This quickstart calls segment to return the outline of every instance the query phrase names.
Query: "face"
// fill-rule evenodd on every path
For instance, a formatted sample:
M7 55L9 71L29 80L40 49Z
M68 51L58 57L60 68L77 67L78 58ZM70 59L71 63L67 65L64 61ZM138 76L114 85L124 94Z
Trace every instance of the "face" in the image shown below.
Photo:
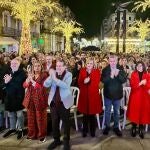
M64 71L65 71L66 67L63 62L59 62L59 60L56 64L56 72L61 75Z
M32 56L31 61L33 65L36 61L36 58L34 57L33 58Z
M47 64L51 64L52 62L52 57L50 56L46 56L46 62Z
M127 63L127 59L125 57L122 61L123 65L126 65Z
M86 67L88 70L92 70L94 66L94 62L91 60L90 59L87 63Z
M117 58L113 57L111 58L109 58L109 63L111 68L116 68L117 62Z
M143 72L143 67L141 63L139 63L136 68L137 68L138 73L139 72Z
M42 68L40 63L35 63L34 66L34 70L35 72L39 72L43 69Z
M20 63L19 61L14 59L14 60L11 61L11 65L10 66L13 72L17 71L19 69Z

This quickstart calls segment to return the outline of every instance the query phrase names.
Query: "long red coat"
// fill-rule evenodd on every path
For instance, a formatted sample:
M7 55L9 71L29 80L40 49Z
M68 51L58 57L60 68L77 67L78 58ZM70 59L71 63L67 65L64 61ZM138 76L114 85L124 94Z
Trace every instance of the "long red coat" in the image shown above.
M147 72L143 74L142 80L145 79L147 80L147 84L145 85L139 86L139 82L140 82L139 76L137 71L134 71L131 75L130 83L131 87L131 91L129 99L128 107L127 112L127 118L132 122L138 124L150 124L150 95L148 94L148 90L150 87L150 77Z
M94 114L101 113L102 111L102 104L101 97L99 93L100 74L100 71L97 69L93 69L90 75L89 74L90 79L90 83L88 84L84 84L84 80L87 76L86 68L82 68L80 71L78 82L79 87L80 91L79 99L78 104L78 108L79 112L83 113L84 114Z

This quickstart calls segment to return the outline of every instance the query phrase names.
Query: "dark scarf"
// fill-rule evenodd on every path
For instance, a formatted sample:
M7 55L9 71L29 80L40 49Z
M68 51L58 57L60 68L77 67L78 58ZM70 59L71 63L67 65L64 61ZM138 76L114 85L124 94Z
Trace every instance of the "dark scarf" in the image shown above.
M55 107L56 106L57 107L62 103L61 100L59 88L59 86L56 86L56 89L55 94L53 99ZM64 80L63 79L66 73L66 71L65 71L61 74L63 75L58 75L58 73L56 73L56 78L60 80Z
M140 81L142 80L143 72L138 72L139 77Z

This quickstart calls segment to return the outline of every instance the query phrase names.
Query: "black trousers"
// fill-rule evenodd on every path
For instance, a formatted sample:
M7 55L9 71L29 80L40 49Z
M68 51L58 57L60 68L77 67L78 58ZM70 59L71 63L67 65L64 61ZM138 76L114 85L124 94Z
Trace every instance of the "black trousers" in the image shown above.
M60 131L59 127L60 121L61 119L63 124L64 130L64 142L69 142L70 138L70 109L66 109L63 104L62 102L61 104L57 106L52 102L52 105L51 103L50 107L52 122L52 132L54 140L60 140Z
M90 133L91 135L95 135L96 125L96 120L95 115L85 115L84 113L83 118L83 133L88 133L89 128L90 129Z

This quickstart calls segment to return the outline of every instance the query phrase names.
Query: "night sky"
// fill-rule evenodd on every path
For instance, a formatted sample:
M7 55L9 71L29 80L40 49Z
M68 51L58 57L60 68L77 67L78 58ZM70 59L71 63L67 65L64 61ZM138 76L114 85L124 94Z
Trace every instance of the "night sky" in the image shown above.
M112 12L114 8L111 5L112 2L118 2L118 0L60 0L61 3L65 5L69 6L69 7L75 15L75 17L76 21L82 24L85 32L84 36L86 37L90 37L97 36L100 32L100 27L103 19L107 16ZM127 2L130 0L119 0L122 2Z

